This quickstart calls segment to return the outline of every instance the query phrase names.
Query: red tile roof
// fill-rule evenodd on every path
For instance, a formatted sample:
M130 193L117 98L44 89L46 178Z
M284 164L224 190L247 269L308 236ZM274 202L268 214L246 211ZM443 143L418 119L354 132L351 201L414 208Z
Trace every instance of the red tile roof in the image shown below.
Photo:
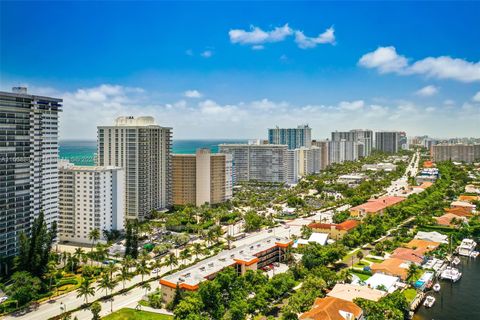
M445 208L445 212L448 213L453 214L460 217L472 217L473 215L473 214L469 208L461 207L454 207L452 208Z
M307 320L345 320L345 317L341 313L341 312L345 313L346 312L353 314L354 318L351 319L356 319L360 318L363 312L362 309L352 302L332 297L326 297L324 298L317 298L314 303L314 304L310 310L302 314L298 319Z
M307 226L313 229L331 229L332 227L339 230L344 230L348 231L358 226L359 222L360 221L354 220L347 220L339 224L318 223L311 223Z
M377 199L373 199L367 200L369 201L365 203L352 208L349 210L362 210L369 213L375 213L380 211L386 208L394 205L405 200L405 198L403 197L387 196L386 197L382 197Z
M423 250L415 250L407 248L398 248L393 251L391 258L395 258L404 260L412 262L419 263L423 262Z
M447 213L439 217L434 217L438 225L447 226L448 226L452 225L452 221L453 219L457 219L466 220L466 218L464 217L458 216L454 214L450 213Z

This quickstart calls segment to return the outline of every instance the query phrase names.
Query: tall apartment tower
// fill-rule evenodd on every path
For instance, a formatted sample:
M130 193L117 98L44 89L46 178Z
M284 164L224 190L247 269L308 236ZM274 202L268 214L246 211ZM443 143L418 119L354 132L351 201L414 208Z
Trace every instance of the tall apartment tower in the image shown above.
M278 145L272 144L260 145L238 144L219 144L219 152L232 155L234 175L235 181L247 181L274 182L283 183L287 182L287 145Z
M93 229L99 230L101 235L101 239L104 240L102 231L123 230L124 226L125 198L125 173L123 168L110 166L103 167L95 166L75 166L67 161L60 161L59 168L59 237L61 241L69 241L79 243L90 243L89 234Z
M432 146L432 157L434 162L447 161L464 162L471 163L476 161L480 161L480 144L438 144Z
M401 137L400 132L396 131L379 131L375 133L375 145L377 150L388 153L395 153L399 151L401 147L401 143L400 138Z
M206 203L215 204L224 202L232 198L233 190L233 179L232 156L228 154L212 154L209 149L197 149L196 154L173 154L172 159L172 181L173 205L184 205L193 204L199 206Z
M336 131L331 133L332 141L339 141L344 140L348 142L355 142L357 145L358 157L360 158L369 156L371 154L373 143L373 130L354 129L349 131ZM354 156L348 156L351 158Z
M136 219L142 221L149 217L151 210L168 208L172 204L171 183L171 150L172 128L157 126L153 117L118 117L113 126L98 126L98 166L117 166L125 169L125 176L126 204L125 215L126 219Z
M328 139L326 140L313 140L312 142L312 146L317 146L320 150L320 170L324 170L329 164L329 141Z
M311 145L311 128L307 125L300 125L296 128L279 128L279 127L268 129L268 138L269 144L286 145L288 146L288 149L296 149L301 147L305 147L309 148Z
M329 153L329 163L342 163L345 161L354 161L358 159L359 143L354 141L348 141L344 139L339 140L335 140L329 141L329 145L328 149Z
M9 257L15 255L18 251L18 237L21 232L29 233L32 220L42 211L48 226L58 219L58 114L62 108L62 99L27 94L27 89L23 87L15 87L12 93L0 92L0 257Z

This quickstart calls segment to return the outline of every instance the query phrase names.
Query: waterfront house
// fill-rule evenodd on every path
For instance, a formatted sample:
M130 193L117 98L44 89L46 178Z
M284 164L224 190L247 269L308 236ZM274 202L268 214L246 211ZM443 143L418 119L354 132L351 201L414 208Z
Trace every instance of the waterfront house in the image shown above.
M361 298L372 301L377 301L386 295L386 292L380 290L374 289L368 286L363 286L351 284L343 284L337 283L333 288L327 295L328 296L337 298L342 299L348 301L353 301L354 299Z
M344 235L351 231L359 225L359 221L355 220L347 220L339 224L317 223L312 223L307 226L315 232L327 233L331 239L336 240L342 239Z
M396 248L392 253L390 257L408 261L414 263L418 265L422 265L425 261L424 254L423 250L416 250L408 248Z
M375 274L379 273L395 277L399 277L401 280L405 280L407 276L407 271L411 262L409 261L397 258L389 258L379 263L373 263L370 267L375 276Z
M304 320L363 320L363 310L353 302L333 297L326 297L324 298L317 298L314 303L310 310L300 315L299 319Z
M422 252L422 254L435 250L440 244L440 242L439 242L415 238L417 239L413 239L404 246L407 248L417 250L417 252Z
M400 281L399 277L381 273L375 273L374 275L365 281L366 285L371 288L375 289L382 288L388 293L392 293L399 288L404 286L403 285Z
M415 239L424 240L433 242L440 243L448 244L448 236L435 231L431 232L428 232L420 231L416 234Z

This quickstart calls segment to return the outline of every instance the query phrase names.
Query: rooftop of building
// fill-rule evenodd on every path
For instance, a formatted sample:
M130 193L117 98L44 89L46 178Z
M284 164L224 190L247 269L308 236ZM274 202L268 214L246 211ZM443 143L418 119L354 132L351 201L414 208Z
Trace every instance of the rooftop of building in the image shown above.
M424 261L423 255L424 253L423 249L417 250L409 248L403 248L399 247L394 250L391 255L391 258L395 258L404 260L420 264Z
M420 231L416 234L415 239L417 239L426 240L434 242L443 243L448 243L448 236L435 231L429 232Z
M360 222L357 220L347 220L343 222L338 224L318 223L312 223L307 226L314 229L329 229L333 227L336 229L340 230L344 230L348 231L358 226Z
M224 251L214 256L204 260L192 266L162 278L160 283L172 287L176 287L177 283L184 288L193 290L197 288L200 283L207 279L208 276L216 274L225 268L240 263L248 265L252 264L258 261L258 258L254 255L277 246L285 247L293 243L289 239L274 237L272 236L248 245L244 245L234 249Z
M373 301L377 301L381 298L386 295L386 292L379 290L373 289L367 286L363 286L351 284L343 284L337 283L334 287L327 295L333 297L341 299L348 301L352 301L357 298L361 298Z
M452 224L453 219L460 220L466 221L467 219L466 217L460 216L451 213L447 213L443 215L438 217L434 217L435 220L438 225L447 226L453 225Z
M63 102L63 98L56 98L47 96L37 95L28 94L27 92L27 88L25 87L12 87L12 92L0 91L0 95L2 95L14 97L24 97L32 99L41 100L47 100L57 102Z
M478 201L480 200L480 196L478 195L460 195L458 198L459 201L465 202Z
M454 207L452 208L446 208L444 209L446 213L448 213L456 215L460 217L472 217L473 215L471 208L463 207Z
M411 262L406 260L398 258L389 258L379 263L374 263L370 266L373 272L381 272L387 275L394 276L399 276L403 279L407 276L407 270Z
M425 252L429 252L435 250L440 244L440 242L430 241L431 240L416 239L412 239L411 241L406 244L405 245L406 248L409 248L423 251L425 254Z
M350 210L363 210L367 212L373 212L371 213L377 212L386 208L394 205L405 200L405 198L403 197L390 196L386 196L376 199L371 199L366 202L366 203L350 208Z
M76 165L64 159L60 159L58 163L58 167L60 170L77 171L90 171L88 172L97 171L119 170L123 170L123 168L122 167L112 166L84 166Z
M363 313L362 309L355 304L353 302L333 297L326 297L324 298L317 298L314 303L314 304L310 310L302 314L298 319L307 320L344 320L348 319L351 320L359 318Z

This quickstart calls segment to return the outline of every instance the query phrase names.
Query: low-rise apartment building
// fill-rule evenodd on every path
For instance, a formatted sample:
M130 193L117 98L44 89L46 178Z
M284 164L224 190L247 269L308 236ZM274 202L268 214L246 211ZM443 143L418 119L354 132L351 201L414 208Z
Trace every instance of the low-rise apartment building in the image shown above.
M347 220L339 224L317 223L312 223L307 226L313 231L320 233L327 233L331 239L336 240L342 239L344 235L354 229L359 225L359 221L355 220Z
M199 262L193 266L164 277L160 281L163 301L167 303L172 301L177 287L182 290L193 291L197 290L203 281L214 279L217 274L227 267L231 267L235 268L239 275L243 275L249 270L257 270L276 262L284 261L286 251L293 242L288 239L273 237L269 237L248 245L244 245L234 249L224 251L215 256Z

